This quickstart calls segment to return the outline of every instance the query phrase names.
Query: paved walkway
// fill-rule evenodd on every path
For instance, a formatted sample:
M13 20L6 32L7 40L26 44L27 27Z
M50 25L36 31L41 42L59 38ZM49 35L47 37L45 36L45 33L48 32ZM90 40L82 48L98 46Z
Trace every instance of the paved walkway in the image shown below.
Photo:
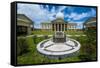
M85 35L65 35L68 37L74 36L76 37L83 36L87 36ZM34 35L29 35L22 38L28 37L31 37L36 36ZM47 35L36 35L38 37L42 37ZM54 35L48 35L48 37L52 37ZM19 36L18 38L20 38Z
M87 36L85 35L65 35L69 37L74 36L78 37L81 36ZM45 36L47 35L37 35L37 37L40 37ZM30 36L25 36L27 37L31 37L35 35L28 35ZM49 35L47 36L52 37L54 35Z
M65 43L53 43L53 41L50 40L47 41L46 40L41 41L37 46L37 49L41 53L45 55L48 55L48 56L65 56L66 55L66 56L72 55L73 53L76 53L80 49L80 43L77 41L73 39L71 39L69 40L70 42L66 41L67 45ZM77 46L74 45L77 43ZM49 45L53 43L53 45ZM42 45L42 48L41 48L41 45ZM71 45L70 47L69 45ZM68 44L70 44L68 45ZM68 42L68 43L67 43ZM72 47L73 46L73 47Z

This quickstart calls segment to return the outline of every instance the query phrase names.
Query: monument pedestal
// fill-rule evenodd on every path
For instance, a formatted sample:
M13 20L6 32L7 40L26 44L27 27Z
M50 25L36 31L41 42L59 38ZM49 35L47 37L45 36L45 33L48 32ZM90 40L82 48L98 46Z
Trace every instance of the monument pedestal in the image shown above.
M65 36L64 32L55 32L55 35L53 37L53 42L58 43L62 43L66 42L66 34Z

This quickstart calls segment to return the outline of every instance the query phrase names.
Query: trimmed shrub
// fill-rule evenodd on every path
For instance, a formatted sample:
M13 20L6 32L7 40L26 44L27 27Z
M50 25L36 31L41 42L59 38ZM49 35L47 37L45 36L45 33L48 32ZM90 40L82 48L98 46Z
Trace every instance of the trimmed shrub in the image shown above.
M17 39L17 55L21 55L28 52L29 50L29 46L25 38L21 38Z
M44 39L48 39L48 35L44 35Z
M33 39L34 44L37 44L37 35L35 35L34 34Z

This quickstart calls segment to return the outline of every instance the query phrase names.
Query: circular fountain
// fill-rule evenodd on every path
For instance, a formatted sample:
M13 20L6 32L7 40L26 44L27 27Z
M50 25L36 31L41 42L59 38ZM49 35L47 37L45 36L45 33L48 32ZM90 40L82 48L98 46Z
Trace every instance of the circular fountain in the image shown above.
M37 48L38 52L50 58L60 58L58 59L62 58L72 56L77 54L80 48L80 43L77 41L73 39L66 37L65 32L64 34L66 27L66 21L64 21L64 15L60 12L58 12L56 16L56 19L52 21L52 29L55 33L52 38L41 41L37 46Z
M62 32L58 31L60 32L55 32L55 33L52 38L41 41L37 46L37 48L38 52L50 58L62 58L72 56L77 54L80 48L80 43L77 41L73 39L66 37L67 36L63 33L65 32Z

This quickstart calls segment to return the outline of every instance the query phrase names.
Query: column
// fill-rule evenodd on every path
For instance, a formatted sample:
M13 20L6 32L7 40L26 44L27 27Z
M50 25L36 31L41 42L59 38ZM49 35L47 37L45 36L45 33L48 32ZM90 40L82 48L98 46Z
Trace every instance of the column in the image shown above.
M70 30L72 30L72 24L70 27Z
M57 32L57 24L55 24L55 28Z
M53 28L55 32L55 24L53 24Z
M59 24L57 24L57 31L59 31Z
M52 29L54 32L54 24L52 24Z
M31 34L31 28L29 27L27 27L27 33L28 35Z
M54 31L56 31L56 24L54 24Z
M56 30L56 23L55 25L55 32Z
M75 27L74 25L74 29L75 31Z
M61 25L61 32L62 30L62 23Z
M65 30L65 23L64 25L64 32Z
M50 28L52 32L52 24L50 24Z

